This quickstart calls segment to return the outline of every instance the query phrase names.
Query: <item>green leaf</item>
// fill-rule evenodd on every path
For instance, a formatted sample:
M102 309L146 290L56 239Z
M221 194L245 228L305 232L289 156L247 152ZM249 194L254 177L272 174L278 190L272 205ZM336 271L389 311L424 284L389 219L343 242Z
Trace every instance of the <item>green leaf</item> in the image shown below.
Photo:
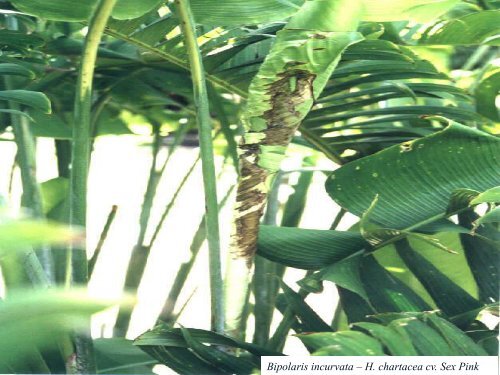
M478 219L474 222L474 227L477 227L482 224L491 223L499 223L500 221L500 207L497 207L488 212L483 216Z
M224 356L208 347L205 347L204 344L242 349L251 354L248 359L255 363L255 367L259 367L259 362L258 357L265 355L281 355L281 353L277 353L258 346L241 341L209 331L194 329L174 329L163 326L159 326L137 338L134 343L156 359L181 374L214 374L216 375L229 373L219 367L215 367L223 361L225 366L235 366L249 368L249 364L248 360L238 361L238 359L231 358ZM210 363L203 358L211 357Z
M462 17L445 22L438 27L432 26L431 30L425 34L420 44L447 45L478 45L483 44L500 46L500 26L498 21L500 18L500 11L496 10L489 10L469 14Z
M417 318L410 318L398 319L391 322L388 326L398 332L403 332L409 336L412 343L419 355L448 356L454 355L454 352L447 342L439 333Z
M114 374L118 373L123 374L153 374L152 368L159 362L132 344L134 342L123 338L108 338L106 339L97 339L93 341L96 355L97 371L98 374Z
M6 100L22 104L40 111L47 114L51 114L51 103L48 97L44 94L40 92L29 91L25 90L8 90L4 91L0 91L0 100Z
M42 1L34 0L12 0L12 3L16 8L25 13L50 20L61 21L87 21L93 9L97 2L97 0L76 1L64 0L46 0Z
M364 20L368 21L383 22L405 20L413 20L421 23L430 21L437 18L446 12L461 1L457 0L402 0L398 1L386 0L363 0L365 7L365 11Z
M1 363L5 361L22 363L33 355L35 348L57 350L57 345L53 338L63 334L68 334L69 330L76 331L87 329L90 315L113 305L116 301L97 300L89 298L86 291L26 291L18 291L8 298L4 300L0 306L0 351L2 355Z
M376 314L375 310L368 304L367 300L363 299L360 295L350 291L350 290L337 286L341 306L344 313L349 324L362 321L366 321L368 316Z
M227 375L228 373L221 370L201 359L191 351L185 348L173 347L168 349L159 347L143 347L142 349L155 358L161 363L169 367L178 374L183 375L205 374L210 375Z
M354 331L343 331L332 333L323 332L325 333L302 334L296 335L306 346L315 350L314 355L351 356L374 356L378 355L383 356L385 354L379 341L363 333Z
M296 12L299 6L303 4L303 0L230 0L219 2L215 0L191 0L192 6L195 17L198 22L213 25L236 25L261 23L284 20ZM363 16L363 20L380 22L404 20L410 19L419 22L425 22L437 18L459 2L459 0L403 0L396 2L389 0L363 0L358 2L363 4L365 10Z
M42 199L43 213L47 214L62 203L63 203L66 198L69 188L69 182L67 178L59 177L46 181L40 184Z
M31 70L22 65L18 64L10 63L0 63L0 75L12 75L24 77L31 79L35 78L35 73Z
M393 276L378 263L373 256L367 256L362 259L359 271L364 288L371 304L378 313L387 312L422 311L431 310L430 306L423 301L415 292L402 282Z
M496 187L489 189L478 195L472 200L471 199L470 205L475 205L483 203L496 203L500 202L500 186L496 186Z
M436 304L446 315L450 317L462 314L479 308L483 305L471 296L457 284L453 282L446 276L437 269L434 265L413 249L407 240L399 240L395 245L398 253L412 272L424 286L433 299ZM449 258L455 255L448 254Z
M227 0L223 1L213 0L191 0L190 3L196 22L204 24L222 26L238 26L252 24L266 23L275 21L284 20L297 12L297 7L292 5L300 5L304 0L289 0L290 4L277 0Z
M436 268L438 272L444 275L454 283L458 285L477 300L478 295L477 286L468 264L459 238L458 233L446 232L441 232L432 236L448 247L456 252L455 254L438 250L435 246L416 237L407 237L412 248L427 260ZM377 261L394 275L408 285L428 303L433 304L432 297L427 293L426 289L410 270L398 254L394 245L389 245L378 250L375 254ZM467 229L467 234L471 231Z
M131 130L127 127L127 123L122 119L120 117L120 113L109 110L103 110L96 124L96 136L109 135L118 135L133 134Z
M189 346L186 342L181 330L176 328L175 329L160 325L154 328L154 329L143 334L134 340L134 344L140 347L144 350L148 347L158 346L165 347L177 347L188 348ZM243 349L257 356L267 355L271 356L280 354L270 350L226 336L209 331L198 329L189 329L189 333L198 341L202 343Z
M470 338L455 326L444 319L440 318L433 314L428 314L423 316L424 318L430 326L435 328L446 340L457 355L472 356L484 356L489 354L484 349L479 346Z
M0 255L13 251L20 251L25 250L30 247L37 247L46 244L66 244L72 241L78 240L81 234L79 232L70 229L66 226L48 222L29 220L16 220L2 219L0 222Z
M326 188L331 197L344 208L356 215L361 215L370 205L374 198L378 194L378 202L371 215L371 219L376 223L387 228L403 229L415 227L444 217L452 193L457 189L465 188L483 191L498 185L499 181L498 174L499 160L494 156L500 154L500 140L483 132L454 123L442 131L420 139L391 147L373 155L351 162L337 170L327 179Z
M289 197L283 210L283 214L281 224L284 227L296 227L299 225L306 202L307 194L313 178L313 172L306 172L301 173L296 184L292 186L294 191ZM304 161L304 166L308 164L307 157Z
M496 103L497 96L500 89L500 69L496 69L485 75L484 79L480 82L475 91L476 103L476 108L478 112L496 122L500 122L500 113Z
M2 29L0 32L0 45L3 50L6 47L13 49L26 49L38 47L42 46L44 43L44 39L38 35L32 34L27 34L24 32L19 31Z
M333 333L318 333L297 335L306 346L317 350L315 355L387 355L383 348L391 355L402 355L411 356L422 355L433 356L440 355L457 356L470 355L475 356L488 354L481 346L477 344L462 331L448 321L439 317L434 313L417 313L407 314L381 314L371 317L383 324L367 322L353 324L353 330ZM488 337L492 335L488 333L479 337Z
M112 15L113 18L121 20L137 18L151 11L161 5L165 0L143 0L139 1L133 0L118 0L113 10Z
M330 281L341 287L357 294L368 302L369 298L362 283L360 272L360 264L362 259L362 255L356 255L336 263L322 270L317 274L315 276L322 280Z
M304 298L290 288L285 284L285 283L281 282L281 287L283 290L286 299L294 314L299 318L304 330L310 332L318 332L331 331L331 327L322 320L317 314L304 300Z
M280 263L285 265L303 269L318 269L329 265L347 257L352 254L363 249L366 244L360 234L355 232L347 232L324 230L316 230L269 226L261 225L259 235L258 250L258 254L266 258Z
M459 234L469 266L476 281L479 293L479 301L488 304L499 300L500 287L498 280L500 273L500 253L498 245L478 236L482 236L487 239L491 238L495 239L498 235L496 228L493 228L488 224L478 226L475 230L476 235L464 234ZM459 222L462 226L470 229L474 229L474 222L480 217L471 210L458 214Z
M50 20L71 22L82 21L87 21L97 3L97 0L88 0L75 2L71 0L47 0L42 2L35 0L13 0L12 4L21 11L38 17ZM126 19L137 18L159 6L164 1L160 0L143 0L139 2L132 0L118 0L113 11L112 16L117 19Z
M194 338L189 332L189 330L181 328L181 331L187 343L194 352L205 361L215 366L225 372L232 374L251 374L256 367L253 362L243 357L239 358L224 352L214 347L206 346Z
M359 322L354 324L354 329L359 329L370 334L373 337L379 340L388 350L391 355L398 356L411 356L418 355L408 335L403 331L397 331L389 327L374 323L368 322Z
M30 110L29 114L33 121L30 124L30 128L33 135L39 137L45 137L59 139L72 139L72 130L70 126L62 120L58 115L54 114L47 114L40 111Z

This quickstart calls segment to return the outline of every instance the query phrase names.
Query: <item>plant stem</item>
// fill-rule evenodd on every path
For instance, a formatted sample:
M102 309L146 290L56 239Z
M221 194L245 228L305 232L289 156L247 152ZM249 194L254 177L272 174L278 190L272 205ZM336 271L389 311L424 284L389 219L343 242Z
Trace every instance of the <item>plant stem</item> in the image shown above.
M153 124L154 138L152 148L152 160L145 194L143 200L139 221L139 233L131 254L126 274L124 289L136 291L139 286L146 267L149 253L149 248L144 243L149 222L151 212L158 184L161 177L161 173L158 169L158 157L160 149L160 124ZM120 308L115 325L115 336L125 336L130 322L131 311Z
M281 351L286 341L287 336L289 331L292 327L295 321L295 316L291 307L287 307L283 315L283 319L278 326L273 336L269 341L267 347L272 350ZM341 209L336 216L331 226L330 225L330 230L335 230L345 213L345 210ZM302 297L306 298L309 293L306 289L300 288L298 293ZM306 275L307 276L311 274L311 271L308 271Z
M206 216L204 215L192 240L190 247L191 256L187 262L181 264L176 274L176 277L173 283L158 320L162 321L168 324L173 323L180 313L174 314L175 307L179 296L183 288L189 274L196 260L198 254L206 238ZM231 186L231 187L221 201L219 205L219 209L223 208L227 202L233 191L235 186Z
M71 226L85 227L86 223L87 188L88 170L90 162L92 86L98 48L106 25L117 0L100 0L97 4L89 21L89 27L82 54L82 59L79 70L75 99L72 156L72 167L70 177L70 198L69 221ZM96 367L93 351L92 340L88 334L75 336L76 360L76 370L80 373L95 373ZM78 284L86 284L88 277L88 262L84 244L83 249L72 247L71 259L72 271L72 282Z
M189 60L194 90L194 99L197 109L197 120L199 133L204 185L207 234L209 252L212 328L217 332L223 332L224 328L223 295L223 288L221 267L218 208L212 138L211 133L212 129L202 57L197 42L195 25L188 0L176 0L178 14L181 21L181 29L183 33Z
M86 223L87 188L88 170L90 162L90 150L91 136L90 132L93 76L96 63L97 52L102 35L108 19L117 0L100 0L93 13L89 22L89 28L85 43L78 77L75 102L73 136L72 159L72 166L70 182L70 225L85 227ZM74 248L72 260L73 283L85 283L88 277L86 252Z
M163 212L159 222L156 227L149 243L148 248L151 249L155 242L163 226L163 224L171 210L177 201L179 195L185 185L194 171L200 159L199 155L184 176L178 186L172 197L169 201Z
M231 129L229 120L224 109L221 97L217 92L213 85L209 85L209 91L212 105L215 112L219 121L221 130L225 137L227 142L227 146L235 168L237 173L239 173L238 164L239 166L238 148L237 143L235 139L236 132Z
M132 252L127 269L124 288L128 290L136 291L139 286L145 270L152 245L156 238L163 223L187 178L182 182L161 218L160 223L156 228L149 245L145 245L145 239L150 220L150 216L159 183L165 173L167 166L179 144L181 144L187 132L187 126L177 130L172 144L169 148L167 157L160 169L157 168L157 160L161 145L160 130L160 125L156 124L154 128L155 134L152 151L153 157L145 195L141 210L139 224L140 226L138 238ZM119 311L114 330L116 336L125 336L129 326L132 311L125 309L119 309Z
M276 273L276 263L268 260L260 256L256 256L255 261L255 269L253 279L253 290L255 301L254 311L255 325L253 343L263 346L267 344L274 308L274 297L273 292L276 288L275 285L277 281L274 276ZM263 224L276 226L280 204L278 199L278 195L283 176L281 172L277 172L273 184L268 197L268 201L263 220Z
M334 230L337 228L347 211L345 209L341 208L340 209L331 225L330 230Z
M160 138L160 128L159 124L153 124L154 135L152 149L152 159L148 181L147 186L142 205L142 208L139 221L140 225L140 229L135 248L134 250L142 251L147 230L156 190L160 178L157 165L161 139Z
M36 155L34 138L30 130L28 120L23 116L13 114L11 117L14 136L17 148L17 162L20 170L23 190L22 206L31 210L32 216L39 219L44 219L40 187L36 179ZM51 251L49 248L45 248L37 254L30 248L24 259L25 269L31 281L36 285L46 287L54 280L54 271ZM20 107L14 103L9 103L10 109L20 110ZM4 77L7 88L12 87L8 77Z
M93 254L91 258L88 263L89 275L91 276L100 254L105 241L107 237L112 224L116 216L117 211L119 206L113 205L109 213L105 224L101 233L100 237Z
M71 142L67 140L59 140L55 139L54 141L56 150L58 173L59 177L70 178L71 149Z

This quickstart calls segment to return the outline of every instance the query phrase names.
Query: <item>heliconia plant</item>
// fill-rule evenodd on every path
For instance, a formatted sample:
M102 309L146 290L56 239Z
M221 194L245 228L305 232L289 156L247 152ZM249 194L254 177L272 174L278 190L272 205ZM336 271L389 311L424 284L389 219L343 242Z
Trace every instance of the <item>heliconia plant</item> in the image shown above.
M422 0L383 1L361 0L183 0L167 1L96 0L81 2L65 0L13 0L0 2L0 102L0 142L15 142L17 153L8 184L14 189L18 168L23 192L19 203L8 197L27 211L15 219L0 198L0 264L5 284L5 301L0 308L0 370L7 373L152 373L154 365L163 364L180 374L254 374L262 356L291 354L284 349L291 330L311 355L433 355L456 356L498 355L498 326L487 325L484 316L498 315L500 164L499 115L496 103L500 85L497 53L500 13L498 1ZM136 117L148 125L151 160L137 225L139 229L126 272L123 300L105 301L89 298L84 291L121 208L112 206L93 254L82 230L88 223L88 178L95 138L108 134L133 134L128 124ZM137 293L153 248L161 245L160 233L171 229L163 225L199 162L202 168L205 209L189 248L171 257L189 256L179 267L163 304L154 328L131 341L126 339L135 301L127 296ZM211 303L204 310L212 324L204 330L175 324L184 310L179 298L206 239ZM301 227L302 213L312 204L307 195L323 176L325 193L340 207L333 222L314 229ZM159 184L170 177L174 151L189 142L193 133L200 152L166 203ZM39 137L52 139L57 161L57 179L39 182L37 151ZM310 293L321 293L326 283L334 283L340 300L329 322L305 300ZM119 306L113 338L91 338L91 315L111 306ZM219 153L238 179L226 192L219 189L215 157ZM227 250L221 237L219 213L224 204L232 206L231 236ZM288 267L305 271L296 288L284 278ZM296 170L283 170L282 161L297 154L302 165ZM360 219L348 229L341 229L346 213ZM337 165L335 171L319 167L326 158ZM286 201L282 200L283 187L293 187ZM161 212L159 221L152 212Z

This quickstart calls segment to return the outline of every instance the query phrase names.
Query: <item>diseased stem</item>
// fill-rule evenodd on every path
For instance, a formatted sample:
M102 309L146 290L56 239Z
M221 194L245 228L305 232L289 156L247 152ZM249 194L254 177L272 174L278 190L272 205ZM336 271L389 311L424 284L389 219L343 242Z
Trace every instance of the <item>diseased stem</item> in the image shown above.
M342 0L334 1L313 0L305 2L301 8L277 34L273 46L250 85L247 106L242 118L246 131L240 143L240 180L237 191L233 219L233 231L231 236L230 257L227 268L226 284L226 334L239 337L240 322L243 317L256 247L260 220L266 203L270 179L279 170L288 146L301 123L312 107L339 61L342 53L347 47L362 40L362 36L356 32L362 12L361 4Z
M72 166L70 178L69 222L71 226L86 227L87 188L88 170L90 162L92 89L94 72L97 56L97 52L105 27L117 0L100 0L97 4L89 21L89 27L84 46L78 77L75 98L72 157ZM92 342L89 333L81 335L77 335L74 340L76 352L76 372L88 374L96 372L96 367ZM76 284L86 284L88 279L88 262L84 244L83 248L71 247L71 264L72 282Z
M223 288L221 267L218 208L212 138L211 134L212 130L208 99L202 57L198 46L195 25L188 0L175 0L180 21L189 60L194 92L194 99L197 109L197 117L204 184L207 236L209 252L212 328L217 332L223 332L224 328L223 293Z

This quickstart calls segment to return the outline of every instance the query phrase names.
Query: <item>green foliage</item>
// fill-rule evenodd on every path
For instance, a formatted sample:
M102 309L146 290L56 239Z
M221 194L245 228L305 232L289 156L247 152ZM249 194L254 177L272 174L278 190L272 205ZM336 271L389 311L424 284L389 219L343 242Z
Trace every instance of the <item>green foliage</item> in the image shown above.
M301 145L291 152L330 158L340 167L328 176L326 191L343 209L361 220L348 231L299 228L308 186L315 183L312 171L304 170L287 203L273 202L274 224L282 213L281 226L261 225L257 251L269 267L259 270L254 279L255 306L245 304L237 339L208 331L159 325L132 342L119 337L94 340L98 373L152 373L152 367L160 362L183 374L249 374L259 367L261 355L278 355L291 328L313 355L498 355L498 331L484 326L484 316L498 310L500 262L498 228L499 218L498 109L499 76L496 51L499 39L498 1L418 0L303 1L299 0L190 0L206 77L213 86L209 98L213 112L204 119L225 136L217 139L217 149L237 160L235 135L243 135L250 148L259 142L276 103L289 103L277 94L286 93L294 105L281 113L293 130L277 147L261 147L257 165L276 172L289 140ZM85 270L84 251L77 253L81 259L68 266L66 247L80 246L81 233L47 220L67 218L68 184L77 74L84 48L85 26L98 1L45 0L2 1L0 36L0 130L3 141L15 140L19 152L16 161L23 178L24 204L36 218L0 218L0 262L7 292L0 309L0 363L3 373L59 373L68 371L75 352L68 333L88 334L88 317L114 303L94 300L77 291L45 291L40 288L65 280L74 269ZM197 106L193 94L185 35L179 33L180 19L175 9L161 0L118 0L97 50L89 132L84 133L89 145L102 135L132 135L132 122L156 131L156 156L166 133L180 143L195 121ZM40 184L37 180L34 136L52 139L56 145L59 176ZM164 312L170 325L178 319L173 310L205 237L205 217L194 236L189 262L181 266ZM326 323L305 299L306 293L321 293L324 282L335 282L341 300L332 325ZM309 271L297 291L280 281L287 266ZM256 316L256 327L267 327L252 345L243 338L248 313ZM310 76L311 96L299 98L297 87L306 71ZM149 207L140 218L146 224L157 203L151 191ZM276 332L269 332L275 310L284 314ZM53 253L57 276L51 275L44 260ZM283 81L285 90L272 90L272 85ZM22 288L34 284L35 292L27 292ZM247 129L232 129L241 121Z
M133 345L132 341L127 340L123 338L112 338L110 339L98 339L94 341L98 374L114 374L118 373L123 374L153 374L152 367L159 363L143 351Z
M98 1L96 0L90 0L76 3L68 0L52 0L41 2L34 0L13 0L12 3L20 10L29 14L50 20L74 22L75 21L87 21ZM160 5L163 1L155 0L146 0L139 3L129 0L118 0L117 4L113 12L113 17L117 19L130 19L139 17Z
M486 351L456 327L439 317L431 313L414 315L406 314L396 315L383 320L382 323L358 323L353 326L353 330L334 333L320 333L304 335L298 335L303 342L314 350L314 355L383 355L387 353L391 355L446 355L450 356L473 355L487 355Z
M260 355L281 355L261 347L208 331L193 329L171 329L167 327L158 326L153 330L142 335L135 340L135 344L155 358L181 374L224 374L228 373L249 374L255 369L260 367ZM237 357L231 354L227 354L228 350L223 349L241 349L247 353Z
M13 251L21 251L31 247L36 247L45 244L61 244L68 243L72 240L77 240L81 234L74 230L71 230L67 227L59 224L30 220L15 220L2 218L0 222L0 253L3 254Z
M466 188L483 191L497 186L499 181L495 174L499 167L495 157L500 151L500 143L498 139L485 133L456 124L452 124L444 131L410 142L391 147L377 154L352 162L335 172L329 177L326 187L331 197L343 207L360 216L370 205L377 194L379 199L371 214L370 219L386 228L399 229L415 227L445 215L452 192L457 189Z
M437 28L433 28L431 32L425 34L420 43L426 44L443 45L482 45L480 44L500 46L499 34L500 32L500 26L498 26L498 20L500 16L500 11L487 11L472 13L462 17L445 22Z
M0 346L1 352L0 361L1 371L10 373L14 368L16 372L29 371L29 362L37 359L38 350L57 350L57 339L63 339L72 330L85 331L89 315L111 306L113 302L90 299L84 291L69 291L28 291L24 292L16 291L15 295L5 300L0 307L2 327L0 331Z

